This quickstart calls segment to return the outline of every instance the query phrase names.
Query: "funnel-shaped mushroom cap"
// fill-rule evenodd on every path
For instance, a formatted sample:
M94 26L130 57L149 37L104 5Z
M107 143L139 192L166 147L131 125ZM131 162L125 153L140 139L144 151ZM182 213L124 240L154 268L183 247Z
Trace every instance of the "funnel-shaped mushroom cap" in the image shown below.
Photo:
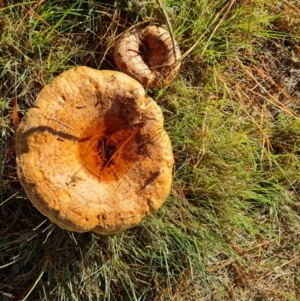
M128 32L122 35L117 41L114 47L113 56L115 62L119 70L128 74L139 81L145 88L161 88L169 84L175 77L178 73L181 65L179 60L181 56L181 52L175 40L173 43L169 32L163 28L154 25Z
M120 72L95 70L87 67L78 67L63 73L41 91L34 105L20 123L16 135L16 146L18 173L20 181L33 205L52 221L67 230L81 232L92 231L102 234L118 233L139 224L143 217L160 207L167 197L170 191L172 176L173 157L170 140L163 128L163 116L161 110L151 98L146 97L143 87L135 80Z

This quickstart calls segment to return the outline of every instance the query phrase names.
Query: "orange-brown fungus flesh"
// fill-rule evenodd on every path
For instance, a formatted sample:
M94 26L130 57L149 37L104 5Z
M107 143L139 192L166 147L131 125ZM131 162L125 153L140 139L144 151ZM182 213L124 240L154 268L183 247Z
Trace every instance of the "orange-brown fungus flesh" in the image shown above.
M118 233L135 226L139 224L143 218L161 206L169 194L172 180L173 155L170 140L163 128L163 115L161 110L151 98L146 97L143 87L135 80L124 73L104 70L100 71L85 67L77 67L63 73L41 91L34 105L23 118L16 132L16 147L18 174L20 181L33 205L43 214L64 229L80 232L93 231L100 234Z
M139 28L124 34L117 40L113 50L113 58L119 70L126 73L137 80L146 88L161 88L169 84L175 77L179 71L181 63L180 62L181 53L179 48L175 41L175 48L174 50L170 33L162 27L151 25L144 28Z
M95 126L86 129L83 133L83 137L79 139L79 144L78 148L79 152L79 159L81 163L100 182L110 182L120 180L133 166L139 159L142 153L145 155L146 142L144 145L141 131L145 121L142 121L136 124L131 124L118 116L109 117L105 118L102 118L97 122Z

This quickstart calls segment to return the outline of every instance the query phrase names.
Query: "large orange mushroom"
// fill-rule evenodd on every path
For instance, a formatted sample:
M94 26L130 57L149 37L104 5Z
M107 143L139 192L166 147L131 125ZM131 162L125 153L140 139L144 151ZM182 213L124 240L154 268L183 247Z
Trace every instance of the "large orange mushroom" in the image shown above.
M146 96L143 87L135 80L123 73L114 71L100 71L85 67L77 67L63 73L42 90L33 106L21 121L16 133L16 145L18 176L30 200L39 211L61 227L67 230L81 232L92 231L102 234L117 233L138 225L144 217L161 206L168 196L171 187L173 159L171 143L163 127L163 113L154 100Z

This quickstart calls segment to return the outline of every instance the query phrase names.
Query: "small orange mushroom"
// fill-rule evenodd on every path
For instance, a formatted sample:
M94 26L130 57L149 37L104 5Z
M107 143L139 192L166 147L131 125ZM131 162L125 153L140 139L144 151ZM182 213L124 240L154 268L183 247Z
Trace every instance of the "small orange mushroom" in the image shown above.
M16 147L18 174L20 181L33 205L53 222L65 229L78 232L93 231L100 234L108 234L117 233L138 225L143 218L161 206L169 194L172 180L173 155L170 140L163 127L163 115L161 110L151 98L146 97L143 87L135 80L123 73L115 71L100 71L85 67L77 67L63 73L42 90L33 106L22 120L16 132Z
M168 31L161 27L152 25L123 34L117 41L113 50L113 56L115 63L120 71L124 72L137 80L146 88L161 88L169 84L175 77L178 73L181 65L180 61L181 53L179 47L174 40L175 48L174 50L171 37Z

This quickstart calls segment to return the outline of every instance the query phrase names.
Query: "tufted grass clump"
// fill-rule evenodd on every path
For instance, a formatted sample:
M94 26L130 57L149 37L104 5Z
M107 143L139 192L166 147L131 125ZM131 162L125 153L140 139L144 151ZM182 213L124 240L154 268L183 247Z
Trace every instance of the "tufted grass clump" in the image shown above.
M296 301L300 299L300 160L300 6L297 0L209 1L174 0L160 1L9 1L0 1L0 155L0 300L133 300L137 301L252 300L283 300ZM16 113L20 119L32 105L40 90L60 73L72 67L82 65L98 69L115 69L110 52L118 35L132 26L137 26L144 22L160 24L167 28L169 24L183 54L181 72L167 88L146 91L163 109L166 129L171 138L175 160L173 188L165 204L155 213L147 218L137 227L118 235L102 236L91 233L78 234L62 230L43 216L33 207L18 181L15 162L14 131L18 123Z

